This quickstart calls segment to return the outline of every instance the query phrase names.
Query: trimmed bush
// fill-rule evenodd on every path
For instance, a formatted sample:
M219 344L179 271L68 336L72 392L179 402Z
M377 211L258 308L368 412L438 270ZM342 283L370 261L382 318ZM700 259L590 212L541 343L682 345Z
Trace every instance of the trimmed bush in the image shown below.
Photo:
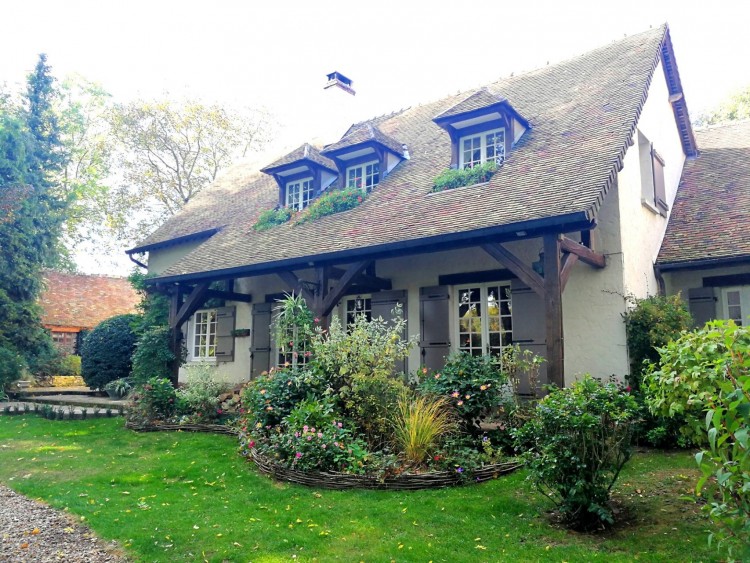
M128 410L128 420L139 422L165 421L171 418L179 409L177 393L170 380L165 378L152 378L134 389L131 395L131 404Z
M99 324L85 337L81 350L81 375L88 386L93 389L103 389L106 384L113 380L128 377L131 370L131 357L135 348L136 335L131 325L139 318L135 315L130 314L112 317Z
M637 406L633 397L613 384L604 384L587 376L569 388L554 390L537 405L534 418L515 432L518 443L533 445L523 456L528 463L529 478L543 495L555 502L569 526L578 529L590 529L613 523L613 514L609 505L610 491L625 464L631 457L631 443L632 425L637 413Z
M5 397L5 387L21 378L27 365L22 356L16 352L6 347L0 347L0 398Z

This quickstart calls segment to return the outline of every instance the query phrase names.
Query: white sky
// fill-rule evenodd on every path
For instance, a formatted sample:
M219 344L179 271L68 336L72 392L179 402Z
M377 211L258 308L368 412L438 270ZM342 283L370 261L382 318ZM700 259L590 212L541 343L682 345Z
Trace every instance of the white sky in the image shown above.
M19 86L33 67L39 52L45 52L57 78L75 72L103 85L118 101L169 94L200 97L205 101L267 107L279 122L277 146L297 146L320 131L320 105L325 74L337 69L352 79L357 93L345 113L349 119L364 119L487 83L512 72L517 74L564 59L668 21L691 115L714 106L735 91L750 84L749 1L735 0L722 2L655 0L539 2L382 0L374 2L324 0L310 1L198 1L131 0L117 3L100 0L37 0L5 3L2 9L4 23L0 41L0 81ZM81 266L88 271L114 272L112 264L93 266L90 261Z

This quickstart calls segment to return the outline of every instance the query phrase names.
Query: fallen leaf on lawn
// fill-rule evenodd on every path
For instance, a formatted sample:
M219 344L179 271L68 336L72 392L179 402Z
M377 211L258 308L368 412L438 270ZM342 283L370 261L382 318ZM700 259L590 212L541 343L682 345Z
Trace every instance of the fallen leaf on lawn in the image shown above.
M25 542L20 545L20 547L23 549L27 549L29 547L29 543Z
M40 529L38 528L34 528L31 533L33 535L38 535L40 533Z

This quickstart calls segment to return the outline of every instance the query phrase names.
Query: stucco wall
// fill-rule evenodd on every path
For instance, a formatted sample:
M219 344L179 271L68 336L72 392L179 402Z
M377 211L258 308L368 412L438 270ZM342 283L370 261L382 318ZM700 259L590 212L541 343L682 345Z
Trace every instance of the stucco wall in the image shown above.
M170 266L202 244L203 241L191 241L184 243L166 247L150 251L148 255L148 270L150 274L159 274L165 270Z
M665 289L667 294L672 295L680 293L683 299L687 302L688 298L688 290L692 288L699 288L704 286L703 278L736 274L750 274L750 264L744 264L735 266L705 269L670 271L664 272L663 276L665 283ZM715 295L716 299L715 318L723 318L724 306L721 288L717 288Z

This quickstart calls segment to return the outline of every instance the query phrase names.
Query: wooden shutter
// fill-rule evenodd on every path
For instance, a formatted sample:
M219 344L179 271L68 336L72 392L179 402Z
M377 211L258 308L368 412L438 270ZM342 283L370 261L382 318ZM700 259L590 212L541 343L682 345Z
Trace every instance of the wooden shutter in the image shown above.
M217 316L216 343L215 354L216 362L230 362L234 361L234 337L231 332L235 329L236 306L216 308Z
M372 295L371 300L371 308L372 318L376 318L381 317L387 320L392 319L392 311L399 303L402 307L403 314L405 321L407 318L407 292L404 290L396 290L392 291L383 291ZM396 373L400 372L407 373L408 368L407 357L402 361L398 361L394 367ZM408 330L401 336L408 339Z
M695 327L702 327L707 322L716 318L716 299L713 287L702 287L698 288L692 288L688 290L688 305L690 313L692 314Z
M666 198L666 194L664 172L664 161L654 148L652 144L651 150L653 182L654 188L654 203L664 217L669 208Z
M513 343L519 345L521 349L528 349L536 355L542 357L546 356L546 322L544 299L517 278L511 282L511 295ZM539 386L547 383L546 362L541 364L539 375ZM530 393L528 377L522 377L519 393Z
M445 363L445 358L450 352L450 331L449 320L450 294L448 286L434 286L430 287L420 288L420 326L421 332L420 351L423 365L432 370L441 370Z
M251 356L251 378L255 378L265 371L269 370L271 366L271 333L270 328L272 317L273 303L258 303L253 305L252 314L252 333Z

